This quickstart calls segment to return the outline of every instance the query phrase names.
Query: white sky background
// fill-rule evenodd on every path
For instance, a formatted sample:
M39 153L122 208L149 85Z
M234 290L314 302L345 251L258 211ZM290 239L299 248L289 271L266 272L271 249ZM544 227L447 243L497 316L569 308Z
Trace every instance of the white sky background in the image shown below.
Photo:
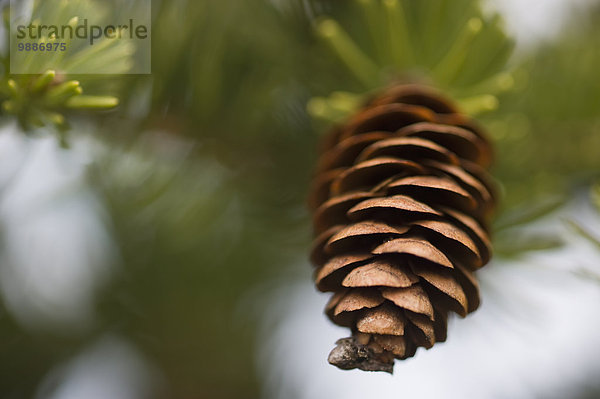
M5 173L0 173L0 216L2 236L0 256L0 293L6 306L23 325L33 328L48 328L60 330L78 330L88 325L93 319L94 295L97 288L107 279L114 249L104 225L102 207L92 191L85 183L85 169L89 156L77 146L71 151L62 150L53 134L34 140L26 139L14 124L0 128L0 169Z
M39 387L36 399L146 399L157 397L157 392L161 392L164 382L161 376L132 345L117 336L107 335L92 344L81 353L65 364L58 366L51 371Z
M484 0L485 7L490 10L496 10L504 15L507 29L516 37L519 45L525 47L534 45L540 41L551 40L560 30L573 12L592 3L597 2L597 0Z

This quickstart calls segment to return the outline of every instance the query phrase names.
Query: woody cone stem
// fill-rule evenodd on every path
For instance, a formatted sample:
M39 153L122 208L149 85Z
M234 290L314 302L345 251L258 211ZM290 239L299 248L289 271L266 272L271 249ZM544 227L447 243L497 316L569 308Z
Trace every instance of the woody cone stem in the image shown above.
M488 224L495 202L495 188L486 171L492 159L491 147L480 128L457 110L454 105L431 88L418 85L400 85L383 92L342 125L336 127L324 140L309 200L312 209L315 237L311 257L315 270L315 282L319 290L334 293L326 307L326 314L334 323L351 329L352 337L339 340L328 361L340 368L393 372L394 359L412 358L418 347L431 348L435 342L445 342L448 312L452 311L463 317L479 307L478 284L473 272L487 263L491 253Z

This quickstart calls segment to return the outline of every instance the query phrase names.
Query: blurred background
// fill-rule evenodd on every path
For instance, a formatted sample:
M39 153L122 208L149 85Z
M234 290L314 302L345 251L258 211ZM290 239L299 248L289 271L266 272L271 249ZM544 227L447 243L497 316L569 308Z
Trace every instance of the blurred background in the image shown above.
M335 91L363 93L375 87L358 83L320 38L315 28L325 15L335 18L359 41L367 29L353 8L369 1L287 0L152 0L152 75L74 76L89 93L119 97L120 105L111 111L64 111L69 125L29 124L31 109L4 106L0 114L0 398L79 399L208 398L357 398L409 396L413 398L600 398L600 88L600 2L592 0L424 0L417 6L405 0L416 53L451 45L465 22L475 15L505 32L497 68L510 71L511 88L495 91L491 107L474 107L497 147L493 173L501 186L503 201L494 226L495 259L480 272L483 306L465 320L450 320L449 341L397 365L394 376L339 370L326 364L327 353L346 331L330 324L321 311L328 298L314 289L308 259L312 228L305 201L319 139L333 118L313 118L315 98L324 99ZM7 47L2 45L0 101L10 101ZM467 57L464 71L490 61L476 52ZM466 92L457 80L442 87L452 94ZM91 10L95 2L81 0Z

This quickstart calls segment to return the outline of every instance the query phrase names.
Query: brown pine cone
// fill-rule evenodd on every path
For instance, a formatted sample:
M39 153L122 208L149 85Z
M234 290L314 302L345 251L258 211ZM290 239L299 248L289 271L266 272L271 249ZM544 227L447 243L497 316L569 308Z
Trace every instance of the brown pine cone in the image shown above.
M394 86L372 100L346 123L333 129L324 141L309 200L312 209L315 237L311 259L316 268L315 281L319 290L334 293L326 308L326 314L337 325L350 327L353 337L340 340L329 356L329 362L343 369L359 368L364 370L392 372L394 359L405 359L414 355L418 347L431 348L435 342L445 342L448 312L453 311L463 317L479 306L478 285L473 272L488 262L491 252L488 227L496 196L494 186L486 171L492 157L490 144L477 126L458 111L454 105L430 88L418 85Z

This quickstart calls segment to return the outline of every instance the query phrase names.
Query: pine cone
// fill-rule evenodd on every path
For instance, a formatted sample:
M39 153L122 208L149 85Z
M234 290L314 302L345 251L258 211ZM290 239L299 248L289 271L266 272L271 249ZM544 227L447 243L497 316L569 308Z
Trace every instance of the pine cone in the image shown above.
M319 290L334 293L326 308L326 314L335 324L350 327L353 337L339 340L328 361L341 368L392 372L394 359L412 358L418 347L431 348L435 342L445 342L448 312L453 311L463 317L479 306L478 285L473 272L488 262L491 253L488 223L495 201L495 188L486 171L492 157L490 145L479 128L433 89L416 85L403 85L394 87L372 100L346 123L337 127L325 138L309 200L312 209L315 235L311 259L316 268L315 281Z

